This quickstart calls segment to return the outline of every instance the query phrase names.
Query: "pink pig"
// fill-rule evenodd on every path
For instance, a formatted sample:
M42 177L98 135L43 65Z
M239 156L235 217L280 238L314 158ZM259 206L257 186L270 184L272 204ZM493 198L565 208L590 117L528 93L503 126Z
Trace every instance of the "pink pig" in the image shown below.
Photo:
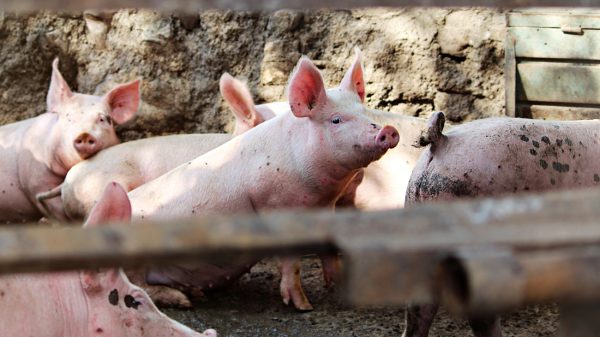
M146 138L117 145L103 151L97 155L74 166L67 175L63 184L51 192L39 195L37 200L43 200L61 195L66 215L73 220L82 220L94 205L96 201L97 191L111 181L116 181L129 191L156 178L180 165L189 161L213 149L231 139L233 135L225 134L188 134ZM289 105L273 104L255 105L248 89L243 83L235 79L228 74L223 74L220 83L220 92L230 107L235 117L235 127L233 136L241 134L266 120L274 117L277 112L289 110Z
M430 118L427 131L421 139L421 145L428 145L415 166L410 179L406 197L407 204L426 202L455 200L460 198L490 197L516 193L537 192L598 186L600 182L600 170L594 162L600 155L598 139L600 132L600 120L572 121L552 121L515 118L492 118L475 121L454 127L447 134L442 133L445 117L439 111ZM408 309L406 337L427 336L429 328L437 310L437 305L412 306ZM494 316L469 319L476 336L501 336L499 320Z
M116 87L102 97L81 94L72 92L58 70L58 58L53 63L52 77L47 99L48 112L34 118L0 127L0 168L3 178L0 188L0 222L23 222L39 220L43 214L50 212L60 219L66 219L59 199L51 200L46 209L35 199L38 193L45 192L61 184L65 176L71 167L81 161L92 156L102 149L119 143L112 123L123 123L132 118L138 109L139 99L139 80Z
M201 334L169 318L159 311L144 291L130 282L121 270L111 269L98 271L63 272L36 274L25 274L0 276L0 336L72 337L113 336L126 337L146 336L161 337L217 337L216 331L210 329ZM131 210L126 193L118 184L112 183L107 186L103 195L98 204L93 210L85 226L91 226L112 221L124 222L130 220Z
M337 199L359 170L378 158L398 143L399 137L397 130L390 126L381 127L366 116L364 104L364 84L359 53L355 61L338 88L325 90L323 80L317 68L306 58L301 59L292 75L288 89L290 112L278 115L211 151L130 192L134 220L162 220L188 217L210 213L261 211L284 208L333 207ZM286 259L282 263L281 291L285 304L291 300L298 309L308 311L311 307L301 287L298 261Z

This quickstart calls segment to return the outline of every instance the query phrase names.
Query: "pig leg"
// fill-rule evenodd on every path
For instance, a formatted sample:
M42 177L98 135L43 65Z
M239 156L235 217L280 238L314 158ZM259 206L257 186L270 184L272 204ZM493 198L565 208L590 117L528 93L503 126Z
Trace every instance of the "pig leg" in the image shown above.
M336 284L340 277L341 263L340 258L338 254L321 254L319 256L321 260L324 280L326 288L330 288Z
M500 320L498 316L489 316L485 317L468 317L469 323L475 336L476 337L500 337L502 336L500 324Z
M402 337L427 337L433 320L437 312L439 305L437 304L431 304L427 305L409 305L406 309L405 319L406 325L405 330Z
M296 309L300 311L310 311L314 309L309 302L305 294L301 284L300 267L301 267L299 258L289 257L281 258L280 263L281 277L280 290L283 301L287 306L291 299Z

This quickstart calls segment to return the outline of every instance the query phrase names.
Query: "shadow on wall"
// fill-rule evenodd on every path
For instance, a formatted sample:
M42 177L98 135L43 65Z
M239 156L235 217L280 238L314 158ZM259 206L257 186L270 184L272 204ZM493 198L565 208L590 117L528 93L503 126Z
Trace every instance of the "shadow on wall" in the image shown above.
M61 68L71 86L84 93L103 93L114 84L142 77L142 105L138 119L119 129L125 140L166 133L214 132L230 129L233 122L218 92L218 79L224 71L246 78L258 103L283 100L288 76L300 55L307 54L323 72L326 84L330 86L339 83L357 45L363 50L367 84L367 106L408 115L425 116L434 110L445 110L450 120L456 121L502 114L504 109L502 65L504 30L504 14L498 10L480 9L455 10L428 8L424 9L379 9L257 12L207 11L194 15L156 13L148 10L122 10L115 12L88 12L76 15L41 12L27 15L0 14L0 115L5 123L44 112L51 60L58 54L61 58Z

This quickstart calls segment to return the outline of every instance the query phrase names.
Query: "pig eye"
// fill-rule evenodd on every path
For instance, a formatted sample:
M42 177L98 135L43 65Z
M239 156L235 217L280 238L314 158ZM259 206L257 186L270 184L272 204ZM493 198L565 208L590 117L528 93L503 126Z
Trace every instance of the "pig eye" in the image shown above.
M341 123L341 117L337 116L336 116L330 121L334 124L338 124Z
M100 115L99 118L99 122L102 123L107 122L108 124L112 124L112 121L110 117L105 115Z

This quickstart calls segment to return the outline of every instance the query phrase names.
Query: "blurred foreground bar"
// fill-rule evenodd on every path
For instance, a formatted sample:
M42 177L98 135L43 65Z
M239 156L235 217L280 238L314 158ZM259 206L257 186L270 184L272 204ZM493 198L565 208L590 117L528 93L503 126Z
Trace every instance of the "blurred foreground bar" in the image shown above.
M7 10L24 10L28 11L48 9L59 10L72 10L81 11L87 9L147 8L171 11L171 10L192 12L209 9L260 10L272 10L288 8L293 9L342 8L371 7L378 6L400 7L411 6L449 6L453 7L466 6L483 6L509 8L535 6L554 6L587 7L599 6L600 2L592 0L453 0L347 0L343 1L335 0L324 1L320 0L248 0L244 1L230 0L173 0L169 1L159 0L110 0L106 1L94 0L51 0L45 1L23 0L5 0L0 3L0 9Z
M600 299L600 206L600 189L590 189L568 192L428 205L382 212L284 212L256 215L210 216L196 219L192 222L176 222L159 224L111 225L92 228L23 226L0 228L0 272L44 271L113 266L137 266L196 260L220 262L234 262L280 254L302 254L339 251L344 255L346 278L344 285L351 301L357 304L394 304L429 301L441 294L456 311L477 311L483 308L498 311L530 303L569 298Z

